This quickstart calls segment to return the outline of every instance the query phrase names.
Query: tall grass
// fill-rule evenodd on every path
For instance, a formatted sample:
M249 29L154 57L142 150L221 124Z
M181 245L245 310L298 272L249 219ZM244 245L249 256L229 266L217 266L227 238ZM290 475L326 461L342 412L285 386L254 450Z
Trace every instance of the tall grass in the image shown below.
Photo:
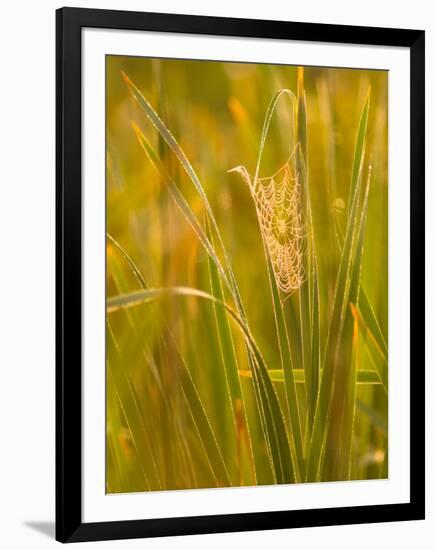
M107 492L116 492L378 478L387 474L387 290L386 257L386 121L385 74L366 71L315 69L108 57L108 114L107 449ZM225 88L223 93L197 85L207 78ZM339 119L354 112L354 125ZM336 92L338 104L333 110L331 97ZM178 76L179 88L170 87Z

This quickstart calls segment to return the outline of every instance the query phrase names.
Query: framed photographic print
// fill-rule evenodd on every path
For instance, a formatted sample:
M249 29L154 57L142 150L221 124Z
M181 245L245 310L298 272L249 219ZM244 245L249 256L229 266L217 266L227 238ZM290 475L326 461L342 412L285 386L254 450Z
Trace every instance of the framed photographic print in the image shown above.
M57 539L64 542L419 519L424 518L424 31L65 8L57 11Z

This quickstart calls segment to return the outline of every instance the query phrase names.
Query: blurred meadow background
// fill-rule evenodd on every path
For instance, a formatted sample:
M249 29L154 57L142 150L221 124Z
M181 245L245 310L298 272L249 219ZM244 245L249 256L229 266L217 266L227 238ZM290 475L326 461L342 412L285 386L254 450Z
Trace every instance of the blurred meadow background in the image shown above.
M380 71L108 56L106 63L107 169L107 438L106 491L110 493L383 478L388 476L388 229L387 72Z

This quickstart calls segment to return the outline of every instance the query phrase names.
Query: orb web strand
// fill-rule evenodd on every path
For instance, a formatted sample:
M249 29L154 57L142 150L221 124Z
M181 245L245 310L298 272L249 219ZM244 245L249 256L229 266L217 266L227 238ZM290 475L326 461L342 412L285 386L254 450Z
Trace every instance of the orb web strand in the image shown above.
M285 293L289 294L298 289L305 280L307 276L304 259L307 240L306 224L302 206L301 187L297 177L293 176L289 162L271 177L259 178L254 182L254 197L260 225L271 260L274 273L278 287Z

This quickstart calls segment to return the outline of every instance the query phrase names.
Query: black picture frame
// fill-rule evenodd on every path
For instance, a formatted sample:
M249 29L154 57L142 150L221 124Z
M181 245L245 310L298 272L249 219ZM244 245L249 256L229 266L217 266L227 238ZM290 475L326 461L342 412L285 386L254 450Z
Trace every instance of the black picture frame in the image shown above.
M425 301L424 278L424 190L425 174L424 155L425 31L385 28L378 28L193 16L70 8L61 8L56 14L56 235L56 540L70 542L257 530L425 519L424 363L424 305ZM411 406L410 429L410 503L206 516L82 523L82 423L81 402L82 378L82 273L81 104L81 31L83 27L279 39L405 47L410 49L410 123L411 257L410 390Z

